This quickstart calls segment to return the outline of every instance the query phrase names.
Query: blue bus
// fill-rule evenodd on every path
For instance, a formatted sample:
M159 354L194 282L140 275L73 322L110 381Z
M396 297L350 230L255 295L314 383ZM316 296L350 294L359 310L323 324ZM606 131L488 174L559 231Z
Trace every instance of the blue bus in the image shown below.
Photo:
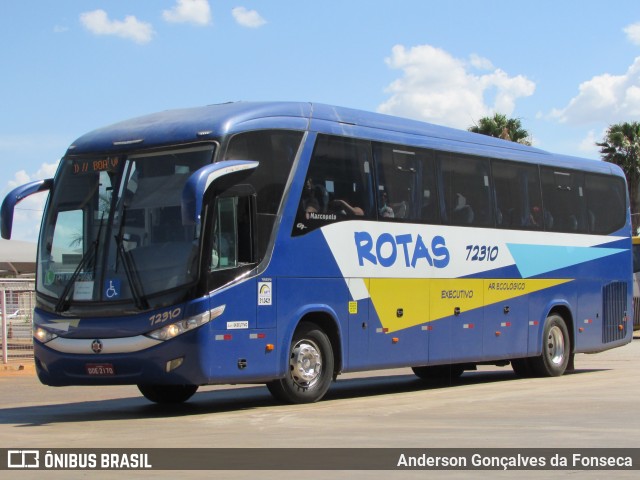
M285 102L240 102L161 112L101 128L79 138L67 149L54 178L30 183L9 192L2 205L2 237L10 238L15 204L32 193L49 191L38 244L34 338L35 363L40 381L50 386L136 384L145 397L158 403L179 403L191 397L200 385L262 383L280 401L302 403L320 400L340 373L409 366L422 379L451 379L480 364L511 365L520 376L557 376L572 368L575 352L593 353L630 343L632 336L632 260L629 202L624 174L613 164L563 156L503 140L416 121L321 104Z

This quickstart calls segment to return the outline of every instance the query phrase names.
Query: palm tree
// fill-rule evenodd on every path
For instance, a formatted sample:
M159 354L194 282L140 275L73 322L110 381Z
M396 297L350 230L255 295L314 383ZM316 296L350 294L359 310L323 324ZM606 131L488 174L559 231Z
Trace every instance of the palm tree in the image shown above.
M600 152L604 161L616 164L621 167L626 176L629 190L629 194L631 205L631 213L640 213L640 203L638 197L638 190L640 178L640 123L636 122L628 123L624 123L611 125L608 129L602 142L596 142L596 145L600 147ZM635 233L640 225L640 221L634 215L633 230Z
M505 114L496 113L491 117L484 117L480 119L476 125L468 128L468 131L495 137L526 145L531 145L530 136L529 132L523 128L520 119L508 118Z

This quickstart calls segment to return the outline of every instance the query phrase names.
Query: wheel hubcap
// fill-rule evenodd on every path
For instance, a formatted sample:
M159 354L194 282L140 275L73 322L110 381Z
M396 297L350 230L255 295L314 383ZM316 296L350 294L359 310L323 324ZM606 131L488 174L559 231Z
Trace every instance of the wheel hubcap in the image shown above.
M554 326L550 329L547 341L547 354L549 359L554 365L558 366L562 364L565 356L565 343L562 331L558 326Z
M306 388L312 387L318 380L322 371L322 358L319 347L313 342L309 340L300 340L293 348L291 353L290 364L292 378L295 383L301 387Z

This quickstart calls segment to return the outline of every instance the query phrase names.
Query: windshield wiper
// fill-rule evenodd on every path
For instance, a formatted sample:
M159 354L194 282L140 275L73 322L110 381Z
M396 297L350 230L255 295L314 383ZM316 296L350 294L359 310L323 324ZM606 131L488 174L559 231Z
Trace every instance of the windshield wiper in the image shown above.
M102 221L104 217L104 211L103 213L95 241L90 246L84 254L76 268L71 276L55 306L55 312L59 313L63 311L67 305L67 299L71 290L74 285L75 281L84 268L94 256L96 254L98 247L103 223ZM95 261L94 266L95 268ZM94 276L95 278L95 271Z
M120 225L118 233L115 237L117 254L119 255L122 260L124 270L136 307L140 310L146 310L149 308L149 304L144 293L140 278L136 269L134 261L130 253L124 249L123 238L124 232L123 232L127 207L123 205Z

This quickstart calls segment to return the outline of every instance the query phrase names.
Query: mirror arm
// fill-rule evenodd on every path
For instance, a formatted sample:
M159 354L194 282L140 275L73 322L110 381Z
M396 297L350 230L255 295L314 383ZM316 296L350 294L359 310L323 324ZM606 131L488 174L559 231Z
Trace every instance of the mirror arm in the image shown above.
M0 209L1 215L1 237L7 240L11 238L13 219L15 207L20 201L33 194L45 191L51 191L53 184L53 179L50 179L34 181L18 187L7 194Z

